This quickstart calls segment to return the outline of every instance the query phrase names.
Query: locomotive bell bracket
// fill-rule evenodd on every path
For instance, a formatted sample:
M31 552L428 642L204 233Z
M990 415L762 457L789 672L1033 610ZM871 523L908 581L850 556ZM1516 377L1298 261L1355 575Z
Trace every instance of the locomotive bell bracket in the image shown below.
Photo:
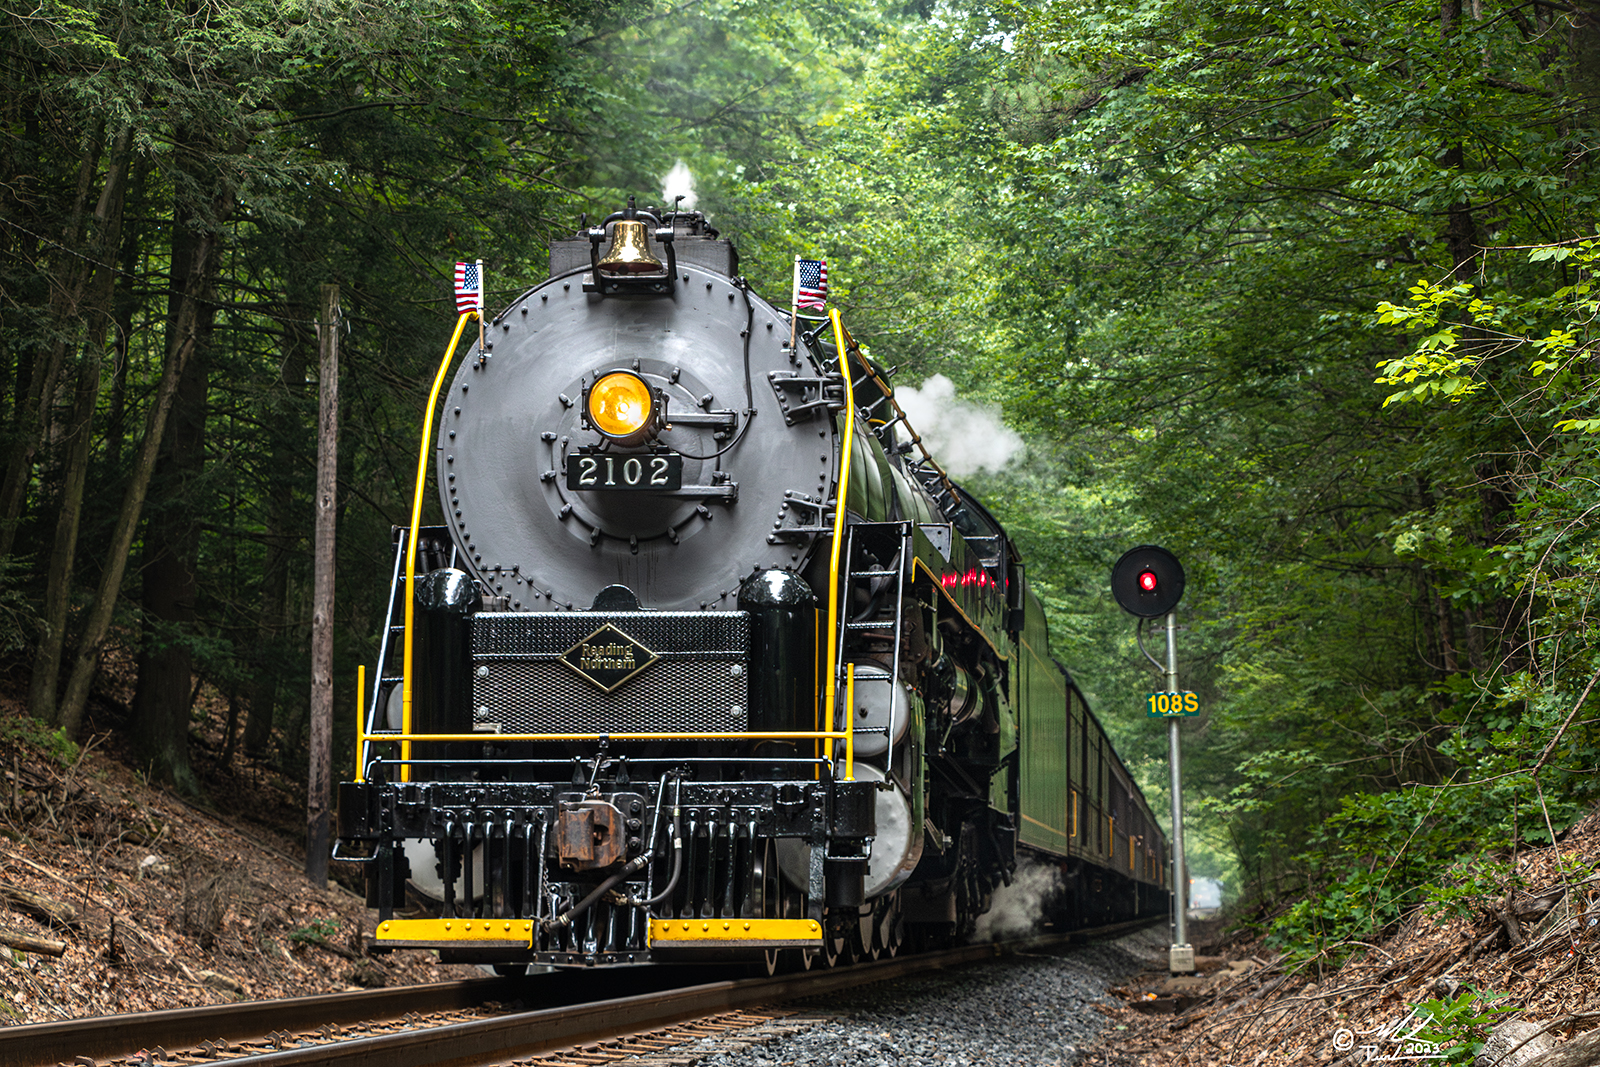
M588 229L586 234L591 244L590 271L583 275L582 291L596 293L602 297L613 294L652 295L671 295L678 279L673 226L664 224L654 213L634 208L634 197L630 196L626 209L607 217L600 225ZM647 219L655 225L651 235L665 248L667 260L664 272L653 272L641 274L613 274L602 270L600 248L607 236L607 226L619 222L637 222L640 218Z

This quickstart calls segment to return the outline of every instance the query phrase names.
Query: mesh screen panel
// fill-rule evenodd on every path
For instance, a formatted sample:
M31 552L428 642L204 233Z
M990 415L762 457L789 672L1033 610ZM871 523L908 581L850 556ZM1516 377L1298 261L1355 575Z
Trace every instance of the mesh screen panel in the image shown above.
M748 672L749 622L746 612L613 612L504 613L482 612L473 619L473 709L478 729L496 726L504 733L722 732L747 728L749 697ZM659 657L608 694L565 662L561 656L608 623Z

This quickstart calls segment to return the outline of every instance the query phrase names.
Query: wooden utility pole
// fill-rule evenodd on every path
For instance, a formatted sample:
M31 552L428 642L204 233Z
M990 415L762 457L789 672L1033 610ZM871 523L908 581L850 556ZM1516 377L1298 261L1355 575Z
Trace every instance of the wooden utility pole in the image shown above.
M327 883L329 859L331 743L333 690L333 631L338 421L338 331L340 320L338 285L321 285L321 312L319 318L320 375L312 627L312 653L308 798L308 832L305 871L307 879L319 887Z

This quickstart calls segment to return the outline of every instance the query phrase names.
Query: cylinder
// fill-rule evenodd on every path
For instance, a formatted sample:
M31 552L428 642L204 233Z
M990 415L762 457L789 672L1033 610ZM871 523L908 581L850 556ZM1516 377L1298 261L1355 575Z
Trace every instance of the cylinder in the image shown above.
M843 731L847 715L854 718L854 751L857 757L880 755L903 740L910 718L909 698L904 686L890 674L890 670L871 661L856 663L854 675L853 706L839 705L836 729ZM836 742L836 759L844 757L844 741Z
M809 585L796 574L776 569L753 573L741 583L737 607L751 615L750 730L757 731L790 731L811 729L816 697L815 639L816 619L816 600Z
M412 729L414 733L465 733L473 731L471 696L471 636L473 615L482 608L482 597L474 581L463 571L444 567L417 578L414 650L414 671L412 699ZM457 745L443 743L415 745L414 752L417 759L444 759ZM413 779L431 777L423 768Z

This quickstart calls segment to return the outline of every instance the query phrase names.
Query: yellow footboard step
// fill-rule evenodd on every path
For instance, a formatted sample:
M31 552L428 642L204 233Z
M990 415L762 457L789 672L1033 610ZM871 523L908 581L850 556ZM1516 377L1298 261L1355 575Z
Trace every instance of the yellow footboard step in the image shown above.
M822 932L820 922L808 919L674 919L652 918L649 925L651 947L666 948L703 946L707 948L822 948Z
M432 947L456 945L466 942L483 945L532 947L534 934L533 921L523 919L450 919L396 919L379 922L374 936L377 943L395 947Z

